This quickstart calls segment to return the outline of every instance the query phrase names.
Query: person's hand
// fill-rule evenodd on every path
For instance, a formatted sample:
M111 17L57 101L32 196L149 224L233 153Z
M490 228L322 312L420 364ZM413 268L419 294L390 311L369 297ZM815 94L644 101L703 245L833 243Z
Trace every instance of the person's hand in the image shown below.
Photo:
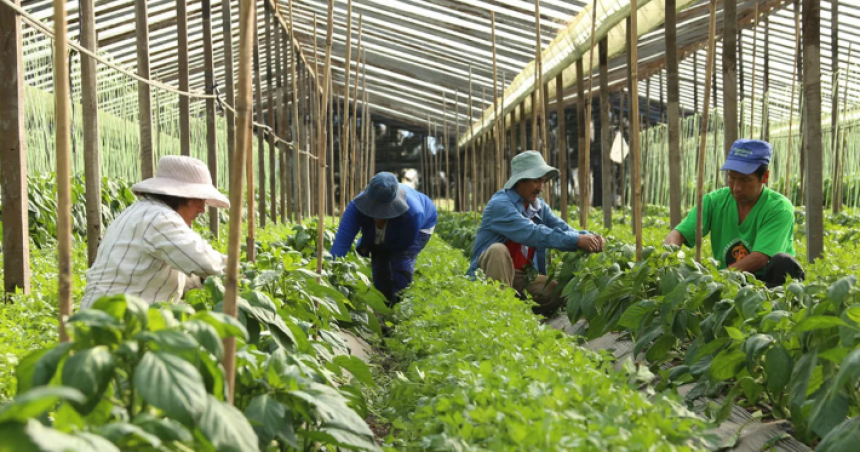
M592 253L597 252L603 251L605 244L605 240L602 236L596 235L580 235L578 241L578 246L581 250Z

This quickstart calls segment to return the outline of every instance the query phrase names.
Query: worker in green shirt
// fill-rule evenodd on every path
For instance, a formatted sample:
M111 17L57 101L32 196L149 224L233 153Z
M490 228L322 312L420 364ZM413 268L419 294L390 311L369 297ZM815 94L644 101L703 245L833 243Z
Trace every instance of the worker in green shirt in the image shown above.
M703 204L703 236L711 233L711 245L714 258L719 261L720 268L731 268L752 273L769 287L782 286L789 275L795 280L802 280L805 272L794 256L793 238L795 218L794 207L786 197L766 187L769 176L768 166L772 155L772 146L764 140L740 139L734 143L721 171L727 171L727 186L704 195ZM696 233L696 207L688 215L664 240L664 244L694 246Z

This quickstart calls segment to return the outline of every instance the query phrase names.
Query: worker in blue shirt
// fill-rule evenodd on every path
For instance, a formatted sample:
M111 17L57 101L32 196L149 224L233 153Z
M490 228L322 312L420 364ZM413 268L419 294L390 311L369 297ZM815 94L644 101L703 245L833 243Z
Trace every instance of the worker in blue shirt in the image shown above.
M526 151L511 159L511 176L502 190L495 193L485 208L474 246L468 275L473 276L479 267L487 278L497 280L523 294L529 292L537 304L532 309L536 314L549 315L563 303L563 299L555 291L556 281L547 284L545 254L546 248L568 251L582 250L588 252L599 252L604 249L605 239L601 236L574 229L553 214L550 208L539 197L546 179L558 176L558 170L547 164L537 151ZM537 274L533 279L526 276L530 268L535 269Z
M432 200L425 195L403 184L398 183L396 175L382 171L374 176L365 190L349 203L340 222L334 243L330 252L334 258L345 256L350 249L358 232L362 234L356 248L360 255L371 258L373 284L391 304L399 302L398 293L412 282L416 257L429 241L437 220L437 212Z

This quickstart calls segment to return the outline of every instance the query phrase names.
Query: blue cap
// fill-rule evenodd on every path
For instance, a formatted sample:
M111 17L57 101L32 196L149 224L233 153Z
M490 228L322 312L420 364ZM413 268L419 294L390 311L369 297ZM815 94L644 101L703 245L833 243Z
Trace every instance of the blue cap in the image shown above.
M773 150L772 146L767 142L762 140L748 139L738 139L733 144L725 163L721 168L721 172L730 170L745 174L750 174L754 172L762 165L769 165Z
M365 190L356 197L353 201L357 209L363 214L373 218L382 219L389 219L398 217L410 209L406 200L406 191L400 187L397 177L393 174L388 172L380 172L373 177Z

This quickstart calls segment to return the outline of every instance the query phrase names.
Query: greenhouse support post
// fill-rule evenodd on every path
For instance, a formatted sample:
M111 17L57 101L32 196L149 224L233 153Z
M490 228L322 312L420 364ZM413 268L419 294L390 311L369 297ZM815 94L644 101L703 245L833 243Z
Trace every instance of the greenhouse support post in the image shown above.
M227 266L225 270L225 290L223 310L225 314L233 317L237 317L237 306L240 251L240 240L243 202L244 174L247 156L252 150L252 57L256 24L256 2L240 1L239 6L239 47L238 94L236 98L236 146L230 170L232 175L231 179L230 196L231 200ZM234 336L224 340L224 354L223 363L228 394L228 403L233 404L235 396L235 362L236 344Z
M444 195L446 206L450 203L450 196L449 192L450 182L450 171L449 156L450 152L449 145L449 139L447 121L447 96L443 91L443 128L445 159L445 168L444 172L445 176ZM373 141L375 151L375 137ZM370 171L373 173L374 169Z
M461 164L460 149L459 139L455 139L455 155L456 161L455 163L457 175L456 195L458 200L456 210L459 212L463 211L465 202L464 197L464 177ZM458 137L461 132L460 117L459 90L455 90L455 106L456 128L456 134Z
M292 165L290 165L289 179L295 182L295 189L293 200L293 208L297 223L301 224L303 221L303 206L301 193L302 187L301 183L300 158L299 150L304 149L303 144L304 135L301 130L301 124L303 116L299 116L299 103L297 73L298 59L297 50L293 48L294 38L293 15L292 6L293 2L289 2L288 7L288 45L284 47L284 51L289 52L290 70L292 110L293 143L293 154ZM285 164L288 159L286 155L281 158Z
M336 130L334 127L334 122L335 110L339 104L334 100L333 85L333 79L329 73L327 77L328 83L329 98L328 115L328 144L329 148L328 167L328 189L329 198L327 207L327 211L330 216L334 216L337 205L335 195L335 142Z
M138 105L140 140L141 179L146 179L154 176L152 105L151 90L150 85L138 81ZM136 40L137 72L142 78L150 79L149 32L147 0L135 0L135 26Z
M249 262L256 262L255 244L257 208L255 202L256 179L254 173L254 167L253 148L248 150L246 161L246 176L247 182L246 201L247 223L246 248L246 257ZM252 116L256 113L257 123L264 123L263 113L262 88L260 72L259 51L259 39L255 29L252 53L252 68L253 86L256 104L256 112L250 111ZM257 139L260 170L260 195L264 194L265 150L265 134L263 128L257 127ZM264 209L265 197L260 201L260 209Z
M668 122L669 195L670 219L670 227L673 228L679 224L682 218L681 205L681 179L682 175L681 168L680 131L680 111L679 104L680 100L678 62L676 44L677 31L676 26L676 0L666 0L665 42L666 52L668 110L667 114ZM694 81L694 85L698 83Z
M272 32L272 25L271 8L268 2L264 2L265 49L267 62L266 63L267 113L265 117L265 123L273 132L268 135L268 160L269 164L268 181L261 173L260 188L261 192L260 213L261 227L265 227L267 215L272 223L276 223L277 212L276 201L277 203L276 172L276 147L274 135L281 132L274 122L275 114L275 103L272 68L272 47L277 45L273 43ZM267 207L266 184L268 184L268 194L271 200L271 207ZM266 161L262 156L261 160Z
M323 262L325 222L326 188L326 149L327 145L326 134L326 119L328 106L330 102L330 88L333 23L334 0L328 0L327 28L325 46L325 65L323 71L324 77L322 82L323 90L318 117L318 166L319 170L318 181L318 194L319 198L318 205L317 270L318 278L321 278Z
M498 99L498 83L497 60L496 38L495 33L496 28L495 17L495 12L490 11L491 25L492 62L493 88L493 105L494 141L496 157L496 178L496 184L495 189L501 189L500 182L502 178L501 153L501 140L498 136L501 134L499 126Z
M534 12L535 22L535 47L535 78L534 82L535 86L532 96L532 145L535 150L545 156L543 148L539 147L540 132L538 127L541 127L540 120L540 103L542 98L540 93L543 87L542 68L542 50L540 20L540 0L535 0L535 8ZM483 103L481 111L483 112Z
M340 144L341 161L340 178L340 192L339 203L341 216L345 212L347 192L346 188L352 181L346 176L351 163L349 158L350 146L350 142L348 138L350 136L349 101L349 93L351 70L351 62L352 52L351 48L352 40L352 0L347 0L347 24L345 50L345 54L344 73L345 81L343 85L343 107L342 128Z
M0 201L2 201L2 215L3 235L2 240L4 287L5 292L13 292L18 289L25 294L29 294L31 287L27 180L27 154L24 105L24 72L23 39L21 19L11 8L3 7L0 10L0 57L4 63L0 67L0 97L4 100L0 107L0 134L3 138L4 145L0 149L0 159L3 163L0 167Z
M831 153L833 160L831 179L831 207L832 213L837 214L842 209L836 196L838 192L838 172L840 164L838 123L839 119L839 77L840 73L838 53L839 41L838 37L839 31L838 22L838 1L831 1L831 49L837 49L837 51L831 51L832 86L831 105L831 124L830 128L831 136Z
M204 75L205 93L214 94L215 85L211 13L211 0L202 0L201 6L202 12ZM208 97L205 101L206 119L206 134L207 164L212 178L213 186L218 186L217 134L215 99ZM215 239L219 237L219 210L214 207L209 207L209 229Z
M800 16L796 10L797 3L795 3L795 55L793 67L790 104L788 133L785 171L784 190L784 195L790 198L790 191L791 157L794 111L796 86L798 77L797 76L798 67L801 63L800 56Z
M96 61L92 58L81 55L81 94L83 133L87 235L88 267L92 266L96 258L102 232L101 161L98 130L98 104L97 71ZM97 50L94 0L81 0L80 5L81 34L80 39L82 45L93 52Z
M821 17L820 0L803 0L803 93L806 118L803 129L804 139L803 144L806 157L806 184L805 188L807 212L807 258L810 263L821 257L823 250L823 173L821 115L821 63L820 46L821 38L820 27Z
M585 113L584 72L582 57L575 62L577 78L576 82L577 98L577 153L578 158L577 169L578 192L579 224L581 229L586 229L588 221L587 216L589 211L586 207L585 192L587 174L585 156L585 130L587 126L585 123Z
M467 144L467 148L465 158L466 173L470 176L471 180L474 181L474 147L474 121L472 108L473 106L472 68L471 63L469 66L469 77L468 82L469 86L468 105L468 111L470 135L470 139ZM474 213L474 222L476 226L478 222L477 217L477 198L474 192L474 186L473 186L465 191L471 195L472 202L470 207ZM472 156L472 162L470 166L469 160L470 153ZM467 196L467 202L469 201L468 194ZM471 172L469 172L470 167L471 167Z
M273 119L281 135L290 137L294 150L298 145L296 131L290 128L290 120L296 121L289 107L289 102L292 97L292 92L287 86L290 67L288 63L289 59L294 57L288 44L286 32L278 27L275 27L275 59L276 87L275 91L278 115ZM278 147L274 152L276 156L269 159L278 161L278 174L279 196L276 200L273 196L273 209L277 209L280 213L280 220L281 224L294 219L295 205L293 194L290 155L286 143L278 143Z
M641 182L640 139L639 125L638 68L638 38L637 29L638 11L636 0L631 0L630 31L631 40L629 45L631 78L631 133L632 173L633 229L636 241L636 260L642 260L642 225L641 196L642 186Z
M754 138L755 136L754 130L755 120L755 108L756 104L755 100L756 90L756 75L758 48L758 38L757 40L759 15L758 4L758 0L754 0L753 33L753 49L751 77L750 117L749 124L749 134L745 134L744 137Z
M507 117L510 116L511 120L511 130L513 133L513 111L511 111L509 115L504 115L504 110L502 107L502 117L500 118L501 124L501 129L500 134L502 155L500 159L500 173L501 179L499 183L499 188L501 189L505 183L507 178L507 161L509 161L509 154L507 150ZM505 85L507 87L506 74L503 70L502 74L501 95L501 104L503 107L505 100Z
M525 99L518 105L519 115L519 134L520 146L518 153L528 150L527 143L527 127L525 113Z
M701 262L702 255L703 223L703 211L705 159L707 135L708 130L709 102L710 98L707 94L711 87L715 61L716 8L716 4L717 0L710 0L709 27L709 33L707 51L705 86L704 106L701 115L701 133L699 141L699 149L697 169L697 192L696 215L696 258L697 262Z
M732 145L738 137L738 107L737 102L738 98L737 59L737 1L723 1L723 41L722 64L723 105L724 125L724 155L727 156Z
M53 56L53 77L56 129L55 127L57 211L58 297L59 333L60 342L70 341L65 321L72 313L72 242L70 142L71 125L70 120L70 94L68 48L68 37L66 5L65 0L53 0L55 41Z
M561 217L566 224L569 218L568 183L568 174L566 129L566 125L563 95L563 83L562 74L558 74L555 79L556 83L556 98L557 120L558 127L557 132L559 138L557 141L558 145L560 178L560 204Z
M614 204L613 193L611 151L612 141L610 129L610 103L608 82L608 38L604 37L599 43L599 72L600 94L601 136L601 164L602 186L602 204L604 228L611 231L612 225L612 212Z
M179 89L184 92L189 92L189 60L188 51L189 47L188 36L188 27L187 0L176 0L176 17L178 64ZM183 95L178 95L179 107L179 122L180 154L184 156L190 156L191 143L190 132L190 97Z
M234 63L233 46L229 45L223 45L224 85L226 104L235 108L235 94ZM237 162L234 158L236 134L235 115L229 108L225 113L225 117L227 121L227 162ZM221 4L222 18L222 36L227 37L232 36L232 15L231 6L233 2L230 0L222 0ZM232 170L228 170L228 178L232 178L234 173ZM232 187L232 180L230 180L228 186ZM146 0L134 0L137 2ZM149 77L148 71L145 77Z
M352 120L349 140L351 141L350 176L351 185L350 195L350 199L354 198L358 193L360 189L357 179L358 174L356 170L357 164L357 142L356 138L358 133L357 126L359 78L360 74L360 59L362 50L363 20L363 15L359 13L358 36L358 42L356 56L356 62L354 76L354 82L352 100Z
M590 44L588 53L589 57L588 65L589 85L585 108L585 120L583 158L585 173L585 185L581 188L584 194L581 210L581 218L584 218L582 228L587 230L588 220L588 216L591 206L591 196L592 190L590 153L591 155L591 129L592 107L593 77L593 63L595 39L597 12L597 0L594 0L592 10L592 19ZM580 70L579 75L584 77L584 72Z
M761 122L759 138L765 141L770 141L769 126L769 111L768 107L770 74L770 54L769 47L770 35L767 31L769 28L769 17L764 14L764 36L763 75L762 79L763 85L763 90L761 102Z

